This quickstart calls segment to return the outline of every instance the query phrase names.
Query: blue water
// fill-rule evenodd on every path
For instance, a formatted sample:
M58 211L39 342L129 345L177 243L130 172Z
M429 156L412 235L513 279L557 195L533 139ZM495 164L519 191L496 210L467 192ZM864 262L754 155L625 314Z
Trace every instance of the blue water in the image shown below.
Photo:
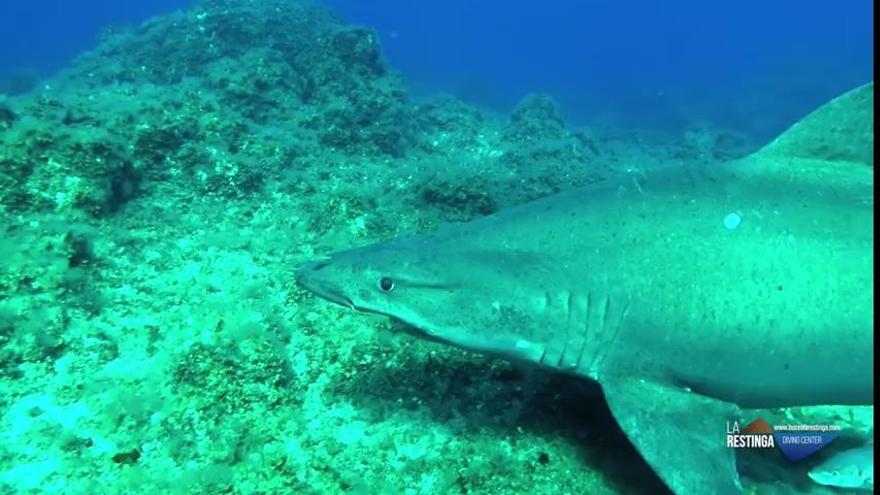
M574 123L609 121L633 126L678 129L704 121L757 135L771 136L812 108L847 89L873 79L873 3L867 0L832 2L820 0L745 0L729 2L643 0L639 1L597 0L490 1L454 0L327 0L323 1L345 19L377 29L389 64L404 73L415 96L445 92L498 111L507 111L524 95L535 90L550 93L559 101L567 118ZM119 1L109 0L6 0L0 8L0 76L25 68L47 73L66 64L74 55L93 45L97 33L108 26L136 21L190 4L182 0Z
M190 2L182 0L135 0L129 1L105 0L2 0L0 7L0 75L16 70L35 70L45 73L55 70L66 64L77 54L95 45L98 34L106 28L129 23L136 23L153 16L187 6Z

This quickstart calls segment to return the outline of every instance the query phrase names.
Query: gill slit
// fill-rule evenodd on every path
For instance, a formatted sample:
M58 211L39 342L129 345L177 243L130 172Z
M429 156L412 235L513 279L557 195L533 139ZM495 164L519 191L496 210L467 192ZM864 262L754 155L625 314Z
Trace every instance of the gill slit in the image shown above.
M566 323L565 336L563 340L563 346L559 355L556 365L557 368L562 369L565 365L565 358L572 334L573 320L575 315L572 314L573 308L573 291L567 291L567 296L565 300L566 307L565 312L567 316Z

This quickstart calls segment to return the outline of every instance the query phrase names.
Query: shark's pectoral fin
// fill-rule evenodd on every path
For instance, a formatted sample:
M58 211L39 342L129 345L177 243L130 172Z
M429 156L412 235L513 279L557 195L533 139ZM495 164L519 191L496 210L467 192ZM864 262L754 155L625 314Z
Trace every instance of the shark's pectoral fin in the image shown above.
M735 405L717 400L680 388L638 379L603 380L602 385L610 410L621 428L643 457L671 490L678 495L703 494L741 494L742 490L736 468L734 451L725 446L725 423L739 418L739 410Z

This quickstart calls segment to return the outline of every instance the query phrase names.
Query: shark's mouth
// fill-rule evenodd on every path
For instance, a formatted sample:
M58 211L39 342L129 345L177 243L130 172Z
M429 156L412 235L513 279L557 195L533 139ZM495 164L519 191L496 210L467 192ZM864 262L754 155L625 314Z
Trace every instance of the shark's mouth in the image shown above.
M392 330L397 332L404 333L423 340L448 345L472 352L476 352L493 357L534 364L539 362L546 350L546 346L539 343L513 337L509 338L488 338L476 336L462 328L450 329L449 328L428 330L416 326L397 316L376 312L375 313L390 317L393 323Z
M434 335L423 329L413 325L397 317L382 313L377 313L389 317L392 322L392 330L396 332L403 333L415 337L419 339L438 343L448 345L454 345L449 341L441 338Z
M356 306L352 300L343 295L329 292L322 294L317 294L329 301L347 308L358 311L363 311L362 309Z
M321 298L338 305L351 309L359 311L363 311L362 309L357 307L351 299L341 293L319 286L314 286L299 282L302 287L308 291Z

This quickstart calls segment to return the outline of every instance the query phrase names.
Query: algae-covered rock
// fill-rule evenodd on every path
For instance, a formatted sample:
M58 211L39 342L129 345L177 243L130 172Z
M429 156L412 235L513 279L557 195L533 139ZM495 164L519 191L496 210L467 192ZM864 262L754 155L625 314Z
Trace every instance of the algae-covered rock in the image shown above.
M752 144L746 137L739 133L719 129L705 125L694 127L683 132L680 138L676 140L674 152L671 158L687 162L711 163L727 161L743 157L752 151Z
M0 181L6 185L0 193L0 203L11 211L40 210L64 211L71 209L94 215L106 215L114 212L139 193L140 173L132 164L132 159L122 139L105 127L95 126L84 116L72 118L68 101L47 98L38 100L23 108L21 121L15 127L0 135ZM33 114L41 115L34 119Z
M557 104L548 94L531 94L522 100L510 115L510 120L507 128L504 132L505 140L524 142L523 141L565 139L568 135L565 124Z
M202 1L193 9L148 21L138 28L112 34L94 51L81 57L70 72L76 81L101 85L113 82L147 82L159 85L179 84L188 79L204 79L207 88L218 92L221 102L236 109L251 121L264 122L271 117L274 122L286 122L292 132L314 135L322 143L350 153L381 153L397 155L403 154L410 128L407 124L406 89L400 76L386 69L376 33L367 28L346 26L324 9L306 3L272 0L265 2Z
M513 170L511 174L519 183L515 186L511 185L509 194L516 194L525 200L533 199L602 180L612 175L606 164L598 161L599 149L595 140L583 131L572 131L568 129L555 101L546 94L528 95L511 113L507 126L502 133L502 143L503 155L500 160L504 166Z
M423 201L427 204L451 211L445 215L448 220L457 221L466 221L493 213L499 209L492 194L491 179L476 174L470 177L457 177L438 174L420 184L419 188Z
M157 182L186 181L199 192L233 199L248 197L291 165L292 150L331 148L340 153L362 156L405 154L411 132L405 85L398 75L386 69L375 33L366 28L345 26L325 10L299 2L243 2L204 1L195 8L145 22L141 26L109 32L95 50L85 54L35 98L22 100L15 113L5 104L0 109L0 163L1 203L14 212L29 209L81 211L96 216L113 214L130 201L149 192Z
M10 128L18 117L16 113L12 109L5 100L4 96L0 95L0 131Z
M501 154L493 148L496 122L488 118L478 109L448 95L443 95L418 105L413 109L412 124L416 131L413 146L424 152L433 156L457 153L463 151L484 155L490 159Z

